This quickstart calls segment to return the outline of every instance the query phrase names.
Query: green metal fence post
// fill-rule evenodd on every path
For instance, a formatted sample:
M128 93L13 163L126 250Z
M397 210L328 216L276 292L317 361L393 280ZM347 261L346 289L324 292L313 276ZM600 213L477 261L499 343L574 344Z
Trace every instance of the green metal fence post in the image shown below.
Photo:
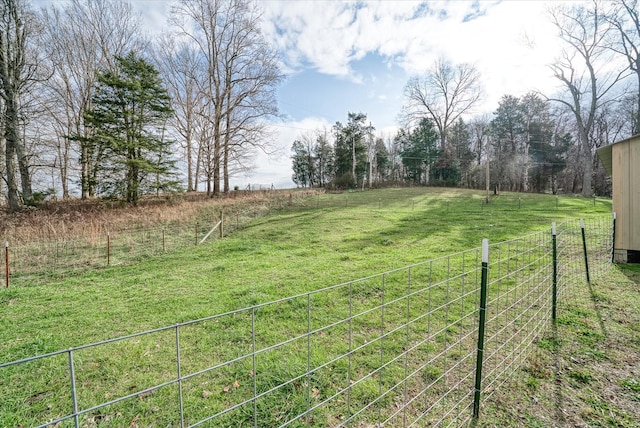
M613 212L613 216L612 235L611 256L611 263L613 263L615 259L615 247L616 227L616 219L617 217L616 212Z
M557 299L557 244L556 223L552 221L552 247L553 269L552 294L552 320L555 324L556 319Z
M478 341L477 350L475 383L474 398L473 417L477 419L479 417L482 375L482 369L484 345L484 336L486 317L487 288L488 270L488 264L489 260L488 251L488 239L483 239L482 244L482 260L481 283L480 297L479 318Z
M583 247L584 258L586 273L586 278L588 283L590 284L590 278L588 260L587 248L586 241L585 230L585 226L584 219L581 218L580 221L581 230Z

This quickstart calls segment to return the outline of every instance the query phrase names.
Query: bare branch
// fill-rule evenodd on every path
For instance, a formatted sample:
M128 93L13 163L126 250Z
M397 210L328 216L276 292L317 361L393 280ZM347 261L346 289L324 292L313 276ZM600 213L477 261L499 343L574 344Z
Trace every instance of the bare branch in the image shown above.
M435 63L432 69L423 75L411 77L405 86L404 93L408 103L405 107L405 113L411 121L416 122L425 116L430 118L436 126L440 135L441 149L446 149L447 134L449 127L465 114L469 113L482 97L482 92L479 73L473 65L464 63L464 64L453 65L445 59L440 58Z
M605 20L599 1L593 0L589 7L582 5L567 7L562 6L550 11L551 20L558 30L559 37L566 47L560 59L550 66L554 75L561 83L568 97L546 98L568 107L575 117L582 156L583 178L583 194L589 197L592 193L593 143L589 137L599 110L614 99L612 95L619 82L623 80L627 73L618 71L606 71L613 62L606 43L613 27Z

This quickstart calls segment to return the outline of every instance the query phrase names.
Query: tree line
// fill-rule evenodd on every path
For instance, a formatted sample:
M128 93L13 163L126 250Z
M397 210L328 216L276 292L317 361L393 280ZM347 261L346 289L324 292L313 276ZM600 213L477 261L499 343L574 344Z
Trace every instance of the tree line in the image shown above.
M255 2L248 0L178 0L171 9L169 31L152 39L145 36L139 14L135 14L130 3L122 0L73 0L34 10L26 0L0 0L0 203L13 211L34 203L46 193L59 193L64 198L70 197L72 188L79 188L82 199L97 196L118 196L135 203L142 194L166 192L181 187L190 192L204 186L210 196L229 191L229 180L232 175L251 167L251 154L256 147L267 150L270 139L265 120L278 114L275 92L283 77L278 64L278 55L260 32L260 13ZM44 192L34 192L32 182L35 175L45 182L49 173L51 187ZM178 177L184 169L187 178Z
M568 5L558 4L547 11L563 51L549 68L560 87L553 95L532 91L522 96L504 94L492 114L472 114L484 96L480 72L471 63L454 64L444 58L438 59L429 70L408 79L404 89L405 103L399 117L402 125L395 135L376 135L365 114L349 112L347 124L336 123L331 129L308 131L295 140L292 146L293 181L299 186L326 186L340 188L376 186L392 183L488 188L530 192L558 192L607 195L611 192L610 183L595 154L597 148L640 133L640 14L637 0L606 2L594 0L589 3Z

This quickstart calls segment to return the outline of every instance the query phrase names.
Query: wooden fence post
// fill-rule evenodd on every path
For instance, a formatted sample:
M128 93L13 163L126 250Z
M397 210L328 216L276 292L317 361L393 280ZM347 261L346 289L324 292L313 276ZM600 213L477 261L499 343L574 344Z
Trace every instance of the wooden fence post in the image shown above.
M10 278L9 255L9 243L7 240L5 243L5 276L6 274L5 280L6 288L10 287L9 286Z

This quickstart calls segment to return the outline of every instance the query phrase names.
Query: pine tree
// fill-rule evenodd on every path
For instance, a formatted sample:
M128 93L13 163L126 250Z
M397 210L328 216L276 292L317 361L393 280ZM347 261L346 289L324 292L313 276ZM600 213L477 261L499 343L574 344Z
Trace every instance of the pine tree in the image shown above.
M95 129L90 139L94 151L104 151L103 161L99 167L97 188L103 193L115 196L124 196L128 202L136 203L142 193L153 191L157 192L177 189L175 178L176 167L170 151L171 142L164 139L164 126L172 111L168 94L162 83L157 70L149 63L132 52L124 57L116 56L117 69L103 72L98 77L97 87L92 100L94 108L85 114L85 121Z
M405 178L411 182L418 184L429 184L430 177L434 175L433 167L434 168L440 152L437 148L438 135L432 121L426 118L422 118L417 127L409 132L401 129L395 138L399 144L401 149L400 154L405 171Z
M335 151L335 171L336 177L334 183L338 188L352 188L357 186L364 180L368 161L367 156L367 148L364 141L367 134L373 131L372 125L366 125L367 115L363 113L356 113L348 112L348 123L345 125L337 121L333 128L336 134Z

